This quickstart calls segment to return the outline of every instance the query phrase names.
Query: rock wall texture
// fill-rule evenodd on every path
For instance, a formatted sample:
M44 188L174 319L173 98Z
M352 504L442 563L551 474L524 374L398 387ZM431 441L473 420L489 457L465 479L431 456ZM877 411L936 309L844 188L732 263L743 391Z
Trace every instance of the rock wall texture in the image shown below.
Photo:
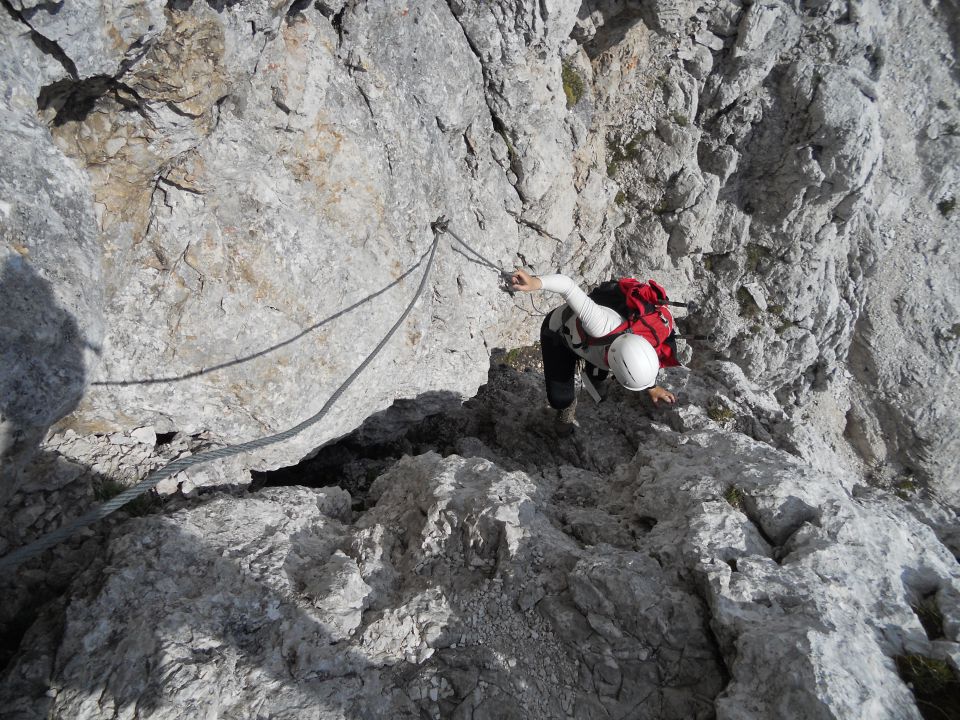
M628 220L616 230L615 267L622 272L650 265L705 302L701 326L718 334L717 351L736 362L787 406L805 404L812 389L848 393L847 435L877 472L920 474L956 501L959 451L951 397L957 397L956 328L958 312L956 196L957 84L955 69L956 5L873 2L719 3L596 3L583 7L574 35L583 45L574 57L580 70L593 76L595 123L606 130L608 170L624 190L619 198Z
M870 1L801 3L574 2L528 3L191 2L51 5L18 1L5 4L6 102L9 193L5 268L23 259L55 293L33 311L74 319L46 345L71 344L62 370L38 364L23 392L33 409L6 411L4 437L31 436L72 409L67 425L85 434L151 426L158 432L211 432L226 443L277 430L310 415L372 345L412 289L403 279L431 241L428 223L443 212L464 236L500 265L564 270L588 283L607 273L657 273L678 293L701 302L694 323L718 338L699 354L731 358L787 406L801 406L829 386L846 396L847 436L879 475L913 474L955 497L959 425L950 401L957 389L956 170L951 158L959 125L954 67L955 6ZM406 332L356 385L325 424L247 461L260 469L293 461L400 397L440 388L471 394L483 380L484 356L529 332L527 304L496 290L496 276L459 247L444 246L428 296ZM4 383L21 382L26 356L12 351ZM54 179L57 195L47 212L31 187ZM336 313L380 291L385 292L344 318ZM80 231L47 249L59 226ZM30 335L25 312L8 332Z
M960 658L960 566L917 504L891 501L844 470L823 471L744 432L750 420L776 429L775 399L747 381L735 366L718 362L697 374L673 372L669 382L685 402L680 408L655 410L636 395L615 390L604 404L580 409L581 431L573 442L557 443L537 375L498 367L479 396L463 407L453 395L440 395L390 411L363 427L356 439L357 463L387 463L390 468L350 496L343 488L269 487L251 494L211 494L176 512L141 517L121 525L72 587L69 598L31 629L0 690L11 717L263 717L640 718L921 718L898 671L897 658L922 656L955 668ZM729 418L712 420L707 409L722 396L732 409ZM399 456L427 442L443 452ZM931 627L924 607L939 618Z
M787 405L807 403L810 391L841 387L848 398L846 433L880 475L915 474L953 497L959 449L951 397L957 394L956 169L950 158L958 136L953 47L956 7L878 2L757 3L597 2L446 4L196 2L48 5L19 1L5 4L5 188L5 273L20 262L49 287L31 309L7 321L14 348L46 343L31 353L8 350L3 380L30 410L6 405L3 446L29 443L58 417L80 432L115 432L148 425L160 432L211 432L227 443L279 429L310 415L364 354L411 289L403 278L431 241L427 224L442 212L495 263L564 270L589 283L604 274L656 272L682 295L702 301L697 326L718 336L711 351L733 360ZM324 425L248 459L253 468L291 462L399 397L439 388L471 394L482 381L488 348L515 343L530 309L496 289L494 274L445 246L424 308ZM337 312L386 288L350 316ZM66 326L41 341L29 328Z
M444 213L458 233L495 262L513 268L519 254L545 266L558 241L576 235L584 249L608 231L606 208L616 186L605 177L579 196L557 49L576 20L573 4L546 14L526 9L462 19L444 3L253 3L157 2L112 6L90 3L6 7L8 86L26 85L12 118L36 126L37 143L12 135L3 140L23 156L29 182L60 181L64 193L77 184L85 216L65 218L87 234L65 239L51 261L78 273L56 284L90 295L102 323L90 335L103 347L97 367L85 366L86 393L66 424L86 434L150 425L160 432L211 432L228 442L283 429L312 414L376 343L416 288L415 279L399 282L430 246L429 222ZM483 381L489 348L506 344L528 312L498 289L497 275L445 242L426 297L404 332L336 407L329 421L285 445L249 459L253 467L292 461L400 397L440 388L472 394ZM29 63L13 62L22 51L52 69L39 79ZM24 243L41 269L46 256L39 240ZM81 265L64 254L91 248L96 252ZM368 304L342 318L336 313L375 294ZM43 219L43 212L17 202L18 212ZM39 381L33 404L48 407ZM73 408L47 408L53 419Z
M488 367L491 352L530 343L552 298L510 295L476 253L444 236L425 292L400 332L322 421L289 442L175 476L154 495L0 580L0 701L16 717L228 717L921 718L960 695L960 488L958 188L960 8L954 0L925 3L878 0L572 0L390 3L373 0L180 0L133 2L0 0L0 456L0 554L63 524L170 459L280 431L313 414L377 343L415 293L437 216L497 266L567 272L585 285L611 275L655 276L678 298L697 302L683 329L714 337L681 347L688 366L665 377L682 401L668 410L616 390L604 404L582 407L576 439L562 443L553 432L537 374ZM251 473L272 487L250 493Z

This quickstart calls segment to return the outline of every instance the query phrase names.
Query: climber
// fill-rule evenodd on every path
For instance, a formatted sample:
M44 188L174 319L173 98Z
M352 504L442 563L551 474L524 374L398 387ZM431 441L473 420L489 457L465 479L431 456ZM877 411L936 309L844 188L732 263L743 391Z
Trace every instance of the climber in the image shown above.
M660 366L679 364L669 358L664 362L647 339L630 332L622 332L611 342L589 346L589 339L605 338L627 322L625 317L612 308L596 303L568 277L560 274L532 276L520 268L510 277L512 289L523 292L533 292L541 289L558 293L567 301L547 314L541 328L541 345L548 402L557 412L557 433L565 436L574 432L576 407L575 371L581 357L587 364L588 379L602 384L610 371L621 385L632 391L646 390L654 404L676 402L676 396L655 383Z

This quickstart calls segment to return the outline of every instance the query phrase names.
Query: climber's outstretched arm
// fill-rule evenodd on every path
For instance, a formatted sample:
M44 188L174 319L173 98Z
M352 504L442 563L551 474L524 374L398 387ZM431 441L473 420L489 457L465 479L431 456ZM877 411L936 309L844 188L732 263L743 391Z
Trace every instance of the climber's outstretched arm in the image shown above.
M623 318L614 310L597 304L569 277L561 274L552 274L539 277L530 275L520 268L510 277L513 289L524 292L532 292L542 289L560 294L579 319L585 332L592 337L602 337L613 331L623 322Z

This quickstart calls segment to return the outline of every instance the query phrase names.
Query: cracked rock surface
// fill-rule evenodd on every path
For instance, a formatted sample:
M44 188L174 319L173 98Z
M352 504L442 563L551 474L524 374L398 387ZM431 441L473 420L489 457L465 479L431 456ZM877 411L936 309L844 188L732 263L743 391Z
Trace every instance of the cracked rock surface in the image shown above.
M82 434L125 432L137 427L238 441L280 430L312 414L364 355L410 295L418 261L431 241L428 222L445 213L457 231L497 265L565 271L586 284L610 274L655 275L678 297L698 302L692 329L716 338L703 352L736 362L795 418L826 389L838 397L842 429L869 470L890 485L909 477L956 501L958 330L956 169L952 163L960 125L954 65L955 3L907 4L885 0L773 3L594 0L529 3L238 2L56 3L4 0L4 198L1 208L5 288L29 284L36 301L4 321L9 344L0 380L20 401L5 401L0 448L17 462L56 420ZM294 462L398 398L441 389L471 395L480 384L490 349L522 344L534 322L525 300L498 291L496 275L461 246L444 241L429 291L405 330L325 421L286 443L247 455L246 466L262 471Z
M957 1L425 0L169 0L165 2L0 0L0 554L56 529L171 460L285 429L315 412L382 337L413 295L439 214L475 251L444 236L426 290L401 330L320 423L285 443L179 473L146 497L0 580L0 702L14 717L849 718L919 718L931 703L903 668L918 661L960 698L959 354ZM664 410L617 390L600 406L581 398L578 433L568 442L556 438L537 373L488 367L491 353L529 344L554 298L505 294L490 263L572 275L583 286L616 274L655 278L695 308L679 313L683 330L709 338L680 345L686 368L665 374L681 404ZM538 352L507 352L519 368Z
M34 625L3 681L2 698L15 717L196 716L348 717L803 718L919 718L908 688L897 676L893 658L910 652L950 659L960 648L960 573L954 556L910 509L858 484L848 472L817 470L795 456L737 430L736 419L714 422L704 409L718 391L744 406L774 402L732 369L718 365L711 375L672 371L669 384L682 398L679 408L655 410L636 395L614 390L604 404L581 406L575 439L560 443L536 399L541 391L539 375L498 366L479 395L464 406L450 400L391 410L367 427L366 434L398 449L419 438L424 422L442 426L436 452L397 458L362 494L359 512L341 487L272 486L256 492L206 494L174 512L137 518L117 527L54 613ZM914 609L921 597L932 597L942 616L942 637L931 640ZM778 434L775 416L765 424Z
M1 378L14 375L37 417L21 418L12 409L11 431L35 442L55 419L83 434L119 432L150 425L158 432L210 433L224 442L245 440L289 427L312 415L381 337L415 290L421 259L433 239L428 225L443 213L460 236L499 266L511 268L523 257L546 270L559 242L576 236L582 262L592 242L612 232L607 206L615 185L608 178L578 196L573 176L588 166L573 157L557 49L574 24L576 4L517 10L479 38L472 19L440 0L400 7L393 3L207 2L55 4L18 1L4 4L4 84L18 102L8 112L11 124L27 126L3 137L4 153L30 182L10 176L2 253L8 266L27 256L29 267L54 288L45 305L76 320L76 335L98 351L87 359L81 344L64 403L50 399L55 371L38 361L26 385L17 364L5 363ZM518 341L528 310L498 288L498 276L462 247L444 238L427 292L401 335L356 383L326 421L286 443L246 456L247 467L268 468L292 462L399 398L441 389L472 394L483 381L489 349ZM60 183L50 211L31 205L29 183ZM58 223L82 232L51 247ZM12 332L31 333L29 317L15 317ZM510 49L503 55L475 52L491 43ZM28 224L50 220L39 234ZM572 259L553 260L573 272Z

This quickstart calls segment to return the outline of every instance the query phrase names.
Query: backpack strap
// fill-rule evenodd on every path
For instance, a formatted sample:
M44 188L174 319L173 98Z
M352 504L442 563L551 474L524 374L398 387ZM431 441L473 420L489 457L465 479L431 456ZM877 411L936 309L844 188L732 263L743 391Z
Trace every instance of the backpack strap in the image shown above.
M633 334L633 324L635 323L628 319L608 334L599 338L595 338L582 333L581 336L586 338L582 345L591 347L598 346L607 346L611 344L621 335L625 333ZM580 328L578 320L578 330Z
M568 326L568 322L575 316L575 312L567 305L561 315L561 322L560 331L566 338L571 347L575 349L580 349L587 343L583 342L577 343L574 340ZM585 336L578 317L576 321L578 331L581 337Z
M579 335L584 339L580 342L575 342L568 327L568 323L575 315L574 311L568 307L563 310L561 317L561 326L560 330L565 336L573 349L578 350L585 347L602 346L611 344L618 336L624 332L632 332L632 327L633 322L629 319L618 326L608 334L599 338L595 338L587 334L580 321L579 317L576 318L576 325Z
M658 334L656 330L647 320L648 316L640 315L638 319L639 323L643 324L650 332L653 338L654 342L652 343L654 348L658 348L661 342ZM648 315L656 315L664 325L669 327L669 325L661 313L657 312L655 313L651 313Z

